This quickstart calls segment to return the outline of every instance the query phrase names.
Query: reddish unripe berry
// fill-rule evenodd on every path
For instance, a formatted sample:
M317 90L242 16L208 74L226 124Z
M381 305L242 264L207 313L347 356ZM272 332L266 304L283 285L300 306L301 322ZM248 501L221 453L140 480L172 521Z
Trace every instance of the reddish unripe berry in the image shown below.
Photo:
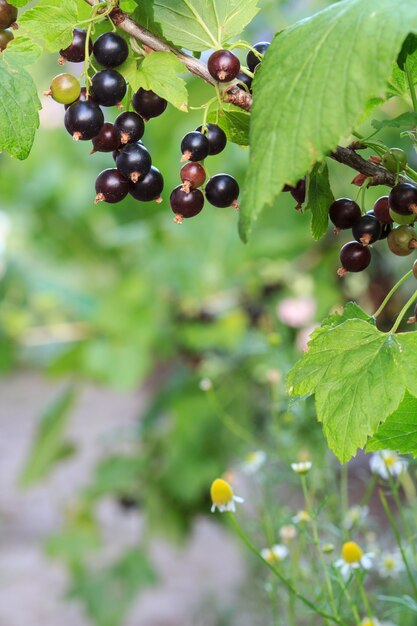
M386 224L392 224L393 222L392 218L389 212L390 207L389 206L389 196L383 196L378 198L375 203L373 209L374 213L376 217L381 223Z
M0 29L6 29L14 25L18 16L18 12L17 8L8 3L6 0L0 0Z
M212 77L217 81L222 83L234 80L240 72L240 61L233 53L227 50L218 50L212 54L208 60L208 70Z
M182 189L188 192L192 189L200 187L203 185L206 179L206 172L204 168L200 163L196 162L188 162L181 168L180 175L183 185Z

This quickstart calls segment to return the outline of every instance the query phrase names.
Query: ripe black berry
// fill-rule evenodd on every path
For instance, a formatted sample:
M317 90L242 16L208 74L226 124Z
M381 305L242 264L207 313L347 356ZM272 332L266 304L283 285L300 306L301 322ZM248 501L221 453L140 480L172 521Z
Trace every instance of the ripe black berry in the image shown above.
M61 58L58 62L62 65L66 61L77 63L85 61L85 54L86 38L87 34L85 30L77 28L73 29L73 38L71 44L67 48L60 51ZM89 53L91 54L93 47L92 41L89 39Z
M389 197L389 204L391 209L397 213L404 215L412 213L417 213L417 186L410 183L400 183L391 190Z
M380 238L382 230L381 224L374 215L365 214L356 222L352 228L352 234L356 240L366 246L372 244Z
M384 224L392 224L393 220L389 212L389 196L383 196L378 198L375 203L373 209L375 215L380 222Z
M299 209L305 201L306 197L306 181L304 177L298 181L294 187L290 187L289 191L292 197L296 200L297 204L296 209Z
M236 208L239 208L237 201L239 194L239 186L236 180L232 176L225 174L218 174L209 179L205 188L206 199L214 206L221 208L232 206Z
M336 229L342 230L345 229L352 228L355 223L361 218L361 212L360 208L356 202L348 198L340 198L333 202L329 209L329 216Z
M98 135L92 139L93 149L90 154L92 154L95 152L112 152L118 149L121 143L120 138L120 134L116 129L113 124L106 122L102 126Z
M405 225L401 225L391 231L387 238L388 245L392 253L398 256L407 256L413 252L411 251L417 247L416 234L412 227Z
M122 75L115 70L107 69L97 72L92 79L92 91L95 101L102 106L113 106L119 104L123 99L126 94L127 87L126 82Z
M172 192L170 196L170 203L172 210L176 215L175 220L177 223L181 223L183 218L190 218L200 213L204 205L204 194L198 189L194 189L189 192L183 191L181 186L177 186Z
M383 240L387 238L388 234L391 232L392 228L392 224L383 223L378 220L381 226L381 233L379 237L379 240ZM374 210L370 210L365 214L376 218L376 216Z
M256 67L261 63L260 58L252 51L250 51L247 56L247 65L250 71L254 72ZM264 55L266 51L270 45L270 42L257 42L253 47L256 51L262 55Z
M211 55L208 60L208 68L209 72L214 79L219 82L229 82L236 78L240 70L240 61L233 53L227 50L218 50Z
M63 73L53 77L49 91L44 92L44 95L51 96L57 103L68 105L73 103L78 100L81 92L81 87L79 81L74 75Z
M227 142L227 138L225 133L218 125L214 124L206 124L206 128L203 132L201 125L195 130L206 135L208 139L210 147L209 148L209 155L216 155L222 152L226 146Z
M68 132L73 136L74 140L89 140L98 135L104 122L104 116L99 106L94 102L89 100L84 102L81 101L73 103L66 111L64 119L65 126Z
M98 63L102 66L108 68L112 68L120 66L127 59L129 52L128 44L121 36L114 32L108 32L99 36L95 42L93 48L94 55Z
M242 85L246 86L248 91L251 92L252 84L253 80L250 76L240 71L236 77L236 79L240 84L238 86L245 90L244 86Z
M115 128L119 132L122 144L139 141L143 136L145 127L143 119L141 116L134 112L122 112L116 119L114 123Z
M153 91L140 88L134 95L132 100L132 104L135 110L146 120L160 116L165 110L167 106L167 101L156 94Z
M6 29L13 25L16 21L18 14L17 8L8 3L6 0L0 0L0 29Z
M340 260L342 267L337 272L339 276L343 276L348 272L360 272L367 268L371 260L371 253L369 248L355 241L345 243L340 252Z
M94 101L93 97L91 93L89 93L87 98L87 92L85 87L82 87L78 99L74 102L86 102L87 100L92 101ZM67 110L72 103L65 105L65 110Z
M117 203L125 198L129 191L129 181L125 179L117 169L106 169L100 173L96 180L95 188L96 190L95 204L102 201L109 203Z
M204 167L200 163L196 162L189 162L184 165L181 169L180 174L181 179L183 183L182 190L189 192L190 189L197 188L204 184L206 177L206 173Z
M189 160L192 161L200 161L204 159L209 155L210 149L210 144L207 136L197 131L193 131L184 136L181 143L181 151L183 155L181 159L181 162Z
M13 33L9 30L0 30L0 51L1 51L5 50L7 46L14 38L14 37Z
M124 146L120 151L116 158L116 164L122 175L135 183L144 177L149 171L152 164L151 157L147 149L141 143L132 143Z
M406 167L407 163L407 156L405 152L401 149L397 148L392 148L385 153L382 158L382 165L389 171L395 174L402 170Z
M130 188L130 193L132 197L140 201L146 202L151 201L162 202L161 194L164 186L164 181L161 173L156 167L152 166L147 174L142 179L135 183L131 183Z

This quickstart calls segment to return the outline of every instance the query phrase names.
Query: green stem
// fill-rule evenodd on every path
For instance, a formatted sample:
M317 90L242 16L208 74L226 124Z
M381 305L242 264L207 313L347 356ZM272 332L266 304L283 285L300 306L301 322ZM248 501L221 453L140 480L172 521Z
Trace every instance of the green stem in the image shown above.
M361 506L368 506L374 491L377 484L378 480L377 476L373 473L371 479L368 485L366 491L361 501Z
M402 320L410 306L414 303L415 300L417 300L417 289L404 306L400 312L395 323L390 331L390 335L394 334L400 325Z
M409 177L410 178L414 181L417 182L417 172L409 166L407 164L404 169Z
M360 618L358 610L354 601L348 589L348 587L344 582L339 570L335 568L337 580L343 592L350 607L355 620L357 626L360 626Z
M348 464L346 463L341 466L340 484L341 494L342 523L344 537L348 533L344 523L346 520L347 514L349 507L349 502L348 479Z
M400 518L402 524L404 529L408 536L408 542L411 544L414 556L416 558L416 552L413 538L413 534L411 529L408 523L404 513L404 509L401 502L398 491L398 486L393 479L389 471L387 464L385 463L388 479L389 484L395 501Z
M392 288L387 295L380 306L374 314L373 317L378 317L381 313L392 296L397 290L406 280L409 277L413 274L413 270L411 270L405 274Z
M416 112L417 114L417 97L413 79L409 64L409 59L407 58L405 65L406 74L410 93L413 105L414 112Z
M252 448L253 442L253 438L250 432L244 428L231 416L225 413L222 409L217 400L217 397L214 390L212 389L206 392L212 404L214 410L217 414L220 420L229 431L235 435L235 436L249 444Z
M366 615L367 613L368 618L372 620L372 612L363 583L362 579L362 575L356 568L355 570L355 574L358 587L360 595L365 607Z
M381 489L379 492L379 496L386 515L391 526L399 548L407 573L414 594L417 599L417 585L413 575L404 549L402 544L401 535L397 525L393 516L391 512L387 501L384 494Z
M333 612L337 619L339 618L337 607L334 596L333 588L327 567L320 544L317 522L314 511L312 510L312 506L309 495L308 490L306 476L304 475L300 475L307 510L311 518L311 525L313 533L313 539L325 578L325 581L329 599Z
M234 515L230 512L229 519L234 529L237 534L246 546L262 563L268 567L283 584L289 592L299 599L306 606L314 612L324 618L331 621L336 624L343 624L345 623L318 608L313 601L311 601L300 593L293 585L279 570L275 568L273 564L263 558L261 554L247 537L240 527Z

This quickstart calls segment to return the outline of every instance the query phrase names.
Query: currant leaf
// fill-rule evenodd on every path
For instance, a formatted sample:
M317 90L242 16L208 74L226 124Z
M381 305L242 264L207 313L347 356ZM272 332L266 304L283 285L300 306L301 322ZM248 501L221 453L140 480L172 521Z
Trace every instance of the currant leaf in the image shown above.
M379 428L374 435L368 442L366 448L367 452L390 449L403 454L412 454L417 457L417 398L406 392L405 396L398 407L386 420Z

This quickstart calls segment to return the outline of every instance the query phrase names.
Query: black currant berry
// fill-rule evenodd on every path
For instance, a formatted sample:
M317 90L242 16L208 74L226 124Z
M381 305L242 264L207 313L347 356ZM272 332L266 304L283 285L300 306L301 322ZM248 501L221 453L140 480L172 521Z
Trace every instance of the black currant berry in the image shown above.
M92 79L92 91L95 101L102 106L114 106L119 104L123 99L126 94L127 87L126 82L122 75L115 70L111 69L108 69L97 72Z
M159 203L162 202L161 194L164 186L164 181L161 173L156 167L152 166L147 174L142 179L135 183L131 183L130 188L130 195L137 200L145 202L154 201Z
M0 30L0 51L1 51L5 50L7 46L14 38L14 37L13 33L9 30Z
M240 71L236 77L236 79L239 83L240 84L238 86L245 90L251 92L252 84L253 80L250 76ZM246 90L244 86L246 86Z
M131 143L133 144L128 144L123 147L116 158L116 163L117 167L123 176L129 179L134 183L138 182L141 179L149 172L152 164L151 157L147 149L141 143Z
M135 142L141 139L144 133L145 127L143 119L141 116L134 112L122 112L116 119L114 123L115 129L119 132L122 144Z
M119 202L125 198L129 191L129 181L121 175L121 173L116 169L106 169L100 173L96 180L95 188L96 192L95 203L101 202L103 201L109 203L115 203Z
M51 83L50 89L43 94L52 97L57 103L68 105L73 103L78 100L81 92L81 88L79 80L74 75L63 73L54 77Z
M175 213L175 223L182 223L183 218L190 218L200 213L204 205L204 194L198 189L194 189L189 192L183 191L182 186L177 186L172 192L170 196L170 203L172 211Z
M402 215L407 215L411 213L417 213L417 186L410 183L400 183L391 190L389 197L389 203L390 207L393 211Z
M365 214L353 225L352 230L353 237L359 242L366 246L371 244L380 239L382 228L381 224L374 215Z
M94 101L93 97L91 93L87 95L87 91L85 87L82 87L78 99L74 102L86 102L87 100L92 101ZM65 105L65 110L67 110L72 103Z
M227 174L218 174L209 179L206 185L205 190L206 198L213 206L221 208L232 206L238 209L239 207L237 200L239 195L239 186L236 180L231 176Z
M409 317L407 321L407 324L413 324L417 322L417 303L414 308L414 312L413 316Z
M8 3L6 0L0 0L0 29L6 29L14 25L17 19L18 13L17 8Z
M181 163L188 160L193 161L200 161L205 159L209 155L210 149L210 144L207 136L197 131L193 131L184 136L181 143L181 150L182 154Z
M407 164L407 156L405 152L401 149L397 148L392 148L385 153L382 158L382 164L386 169L392 173L396 174L405 168Z
M340 260L342 267L337 270L338 276L343 276L348 272L360 272L368 267L371 260L371 253L369 247L363 245L355 241L345 243L340 252Z
M381 226L381 233L379 239L379 240L383 240L387 238L388 234L392 231L392 226L391 222L390 224L383 223L378 220L380 222ZM376 218L376 216L374 210L370 210L365 214Z
M383 196L378 198L375 203L373 209L374 213L376 217L381 223L386 224L392 224L393 220L389 212L389 196Z
M216 124L212 124L208 123L210 124L206 124L206 130L202 130L203 126L200 126L195 130L206 135L210 144L209 155L216 155L222 152L226 146L227 142L227 138L225 132Z
M294 187L290 187L289 191L292 197L296 200L297 204L296 209L299 209L305 201L306 197L306 181L304 177L298 181Z
M231 81L235 79L240 71L240 61L233 53L227 50L218 50L211 55L208 60L208 70L212 77L217 81L222 83Z
M60 51L61 58L58 60L61 65L66 61L77 63L85 61L85 54L86 40L87 34L85 30L77 28L73 29L73 38L71 44L67 48ZM93 45L91 40L89 40L89 53L92 54Z
M250 71L254 72L256 67L261 63L261 59L251 50L247 56L247 65ZM253 47L256 51L262 55L264 55L269 46L270 46L270 42L257 42Z
M196 162L189 162L184 165L181 169L180 174L181 179L183 183L182 189L188 192L192 189L197 188L204 184L206 177L206 172L204 168L200 163Z
M104 116L99 106L94 102L89 100L84 102L81 101L73 103L67 110L65 114L64 121L67 131L72 135L74 140L88 140L92 139L99 134L100 130L104 123Z
M134 95L132 101L133 108L146 120L160 116L165 110L167 106L167 101L156 94L153 91L140 88Z
M106 122L102 126L98 135L92 139L93 148L90 154L97 152L112 152L118 149L121 143L120 138L120 134L116 129L113 124Z
M388 245L392 253L398 256L408 256L417 247L416 234L412 227L405 225L401 225L391 231L387 238Z
M93 51L95 58L100 65L107 68L114 68L120 66L127 59L129 52L128 44L121 36L114 32L108 32L99 36L95 42L93 47Z
M350 228L352 228L357 221L361 219L361 210L356 202L348 198L339 198L333 202L329 209L329 215L330 219L338 231Z

